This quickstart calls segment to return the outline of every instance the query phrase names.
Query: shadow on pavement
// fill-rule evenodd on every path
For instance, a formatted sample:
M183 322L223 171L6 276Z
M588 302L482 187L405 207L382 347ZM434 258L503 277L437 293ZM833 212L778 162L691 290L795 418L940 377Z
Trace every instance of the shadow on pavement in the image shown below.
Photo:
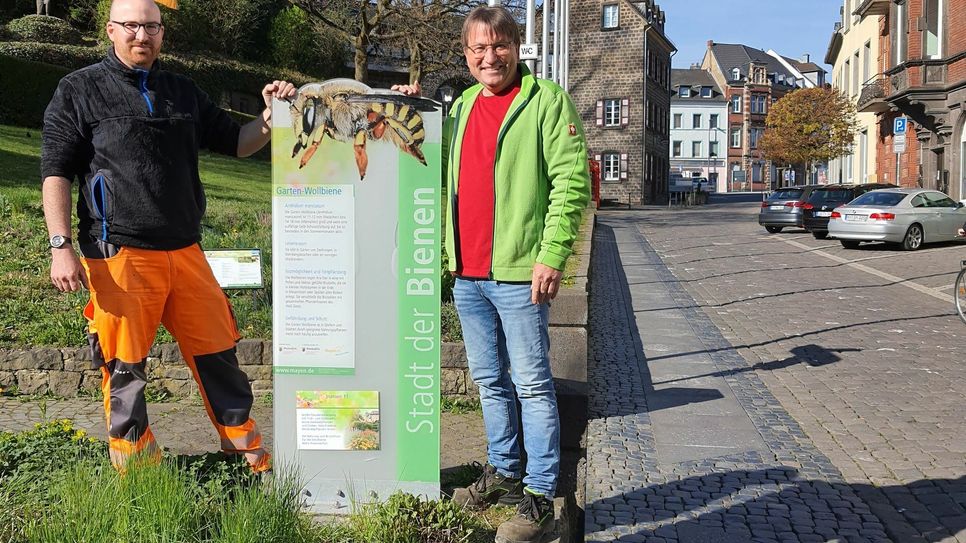
M661 385L680 381L684 381L706 377L725 377L741 373L761 370L768 371L783 369L802 363L812 367L819 367L837 362L842 359L837 353L848 352L861 352L863 349L851 348L843 348L827 349L815 343L803 346L798 346L791 349L792 356L784 359L770 362L765 362L742 368L725 370L676 379L654 382L653 385Z
M614 496L588 504L587 542L614 541L614 534L644 536L630 541L651 541L647 537L663 537L683 543L704 542L736 543L779 540L810 541L851 540L902 543L937 542L951 538L966 528L966 512L962 498L966 493L966 478L922 480L903 485L881 487L803 479L794 468L780 466L773 469L749 470L728 470L633 488L615 490ZM600 517L614 519L606 538L597 539L606 532L591 522ZM639 504L634 508L625 508L628 503ZM959 502L950 496L960 496Z
M738 350L859 326L944 317L940 315L886 319L827 328L748 345L724 347L646 358L633 307L631 291L617 247L615 228L635 228L627 223L619 227L597 224L595 247L611 247L612 254L595 255L612 261L595 265L616 268L608 274L607 291L618 294L603 307L592 301L600 291L591 292L593 311L607 314L600 324L625 326L626 346L616 352L626 360L626 374L615 380L613 363L601 374L602 358L591 366L592 391L597 383L626 382L641 388L620 399L592 397L591 423L614 427L629 419L638 427L638 436L612 437L601 446L609 457L620 454L611 443L637 439L646 444L623 460L622 469L638 475L630 477L604 477L611 487L586 503L585 541L674 541L680 543L771 541L827 542L835 540L913 543L930 543L949 540L966 527L966 476L953 479L923 479L906 484L880 487L864 483L845 483L837 469L822 470L821 462L829 462L819 453L798 465L770 444L772 455L713 458L659 467L653 457L649 413L684 404L713 400L717 390L670 388L665 396L653 387L686 379L653 382L646 361L720 352L740 358ZM802 363L816 367L840 362L842 353L859 350L851 348L832 348L811 344L793 348L786 359L712 372L698 377L735 375L760 370L775 370ZM606 472L612 462L610 458L599 467L588 457L588 467ZM677 295L684 304L670 309L688 306L689 297ZM594 346L595 354L614 352Z

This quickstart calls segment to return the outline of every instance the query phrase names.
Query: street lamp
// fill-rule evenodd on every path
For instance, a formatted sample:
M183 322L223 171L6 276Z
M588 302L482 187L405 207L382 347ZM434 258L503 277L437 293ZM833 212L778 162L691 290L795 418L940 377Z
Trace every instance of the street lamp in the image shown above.
M445 118L448 114L449 108L453 100L454 94L454 89L447 85L446 85L439 88L439 92L441 96L443 105L443 115Z

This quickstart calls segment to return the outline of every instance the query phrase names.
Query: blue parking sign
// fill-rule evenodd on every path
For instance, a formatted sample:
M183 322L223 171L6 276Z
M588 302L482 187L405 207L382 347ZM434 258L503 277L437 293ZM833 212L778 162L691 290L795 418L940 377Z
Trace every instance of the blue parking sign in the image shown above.
M907 117L901 116L894 119L894 134L905 134L907 126Z

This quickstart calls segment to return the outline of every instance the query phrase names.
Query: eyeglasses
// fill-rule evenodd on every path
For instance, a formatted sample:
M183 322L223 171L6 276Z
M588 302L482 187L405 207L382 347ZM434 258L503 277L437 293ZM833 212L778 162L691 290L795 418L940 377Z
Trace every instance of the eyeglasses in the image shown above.
M495 54L499 56L505 56L510 50L511 44L507 42L497 42L497 43L485 45L486 44L481 44L467 45L465 50L475 57L479 58L484 56L488 49L492 49Z
M157 22L141 23L130 21L123 22L111 20L111 23L119 25L124 28L124 30L130 34L137 34L140 29L144 28L146 35L153 36L158 35L163 27L163 24Z

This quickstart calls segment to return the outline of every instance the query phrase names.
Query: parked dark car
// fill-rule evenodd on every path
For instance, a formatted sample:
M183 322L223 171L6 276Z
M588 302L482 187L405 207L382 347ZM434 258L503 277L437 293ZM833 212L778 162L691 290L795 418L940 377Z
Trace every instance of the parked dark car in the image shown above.
M825 239L828 235L828 223L833 210L837 207L845 205L863 194L872 190L887 188L897 188L896 185L884 183L869 183L865 184L834 184L822 186L814 190L808 198L802 208L802 217L804 228L810 232L817 239Z
M787 187L777 189L762 203L758 218L758 222L770 233L778 233L785 227L804 227L802 220L802 209L806 201L813 191L824 185L806 185Z

